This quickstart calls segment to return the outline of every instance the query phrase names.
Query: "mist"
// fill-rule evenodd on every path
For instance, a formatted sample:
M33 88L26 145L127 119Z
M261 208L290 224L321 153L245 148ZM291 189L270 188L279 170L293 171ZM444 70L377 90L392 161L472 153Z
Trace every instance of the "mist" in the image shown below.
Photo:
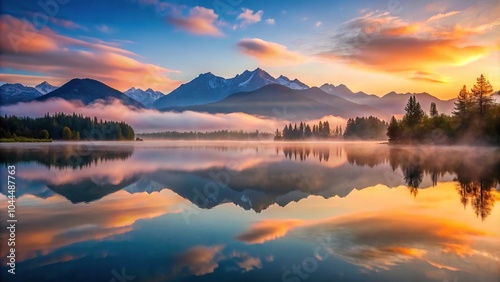
M123 105L120 101L116 100L109 102L99 101L86 106L78 102L72 102L61 99L52 99L52 100L41 102L36 101L0 107L0 113L4 115L10 115L36 117L41 117L48 113L63 113L70 114L75 113L90 117L96 116L98 119L118 121L122 121L131 125L137 133L146 133L164 131L202 131L229 130L258 131L273 133L277 128L282 130L285 124L297 122L282 119L256 116L244 113L214 114L186 111L181 113L175 112L163 112L153 109L133 109ZM330 115L320 119L310 120L304 120L304 122L317 124L320 120L329 122L331 127L340 126L345 127L346 119Z

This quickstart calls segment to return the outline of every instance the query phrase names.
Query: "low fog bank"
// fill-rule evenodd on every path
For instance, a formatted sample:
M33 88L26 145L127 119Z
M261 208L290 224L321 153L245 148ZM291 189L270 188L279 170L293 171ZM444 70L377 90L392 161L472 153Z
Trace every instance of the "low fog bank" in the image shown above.
M296 122L286 120L255 116L244 113L214 114L203 113L187 111L182 113L172 112L163 112L153 109L133 109L123 105L120 101L116 100L109 103L98 102L85 106L77 102L71 102L61 99L54 99L49 101L37 102L20 103L13 105L0 107L0 113L4 115L10 115L36 117L41 117L48 113L63 113L70 114L75 113L106 120L122 121L131 125L137 133L147 133L163 131L202 131L231 130L256 131L274 133L277 128L282 130L285 124ZM331 127L340 126L345 127L347 121L343 118L330 115L316 120L306 120L303 122L318 123L320 120L329 122Z

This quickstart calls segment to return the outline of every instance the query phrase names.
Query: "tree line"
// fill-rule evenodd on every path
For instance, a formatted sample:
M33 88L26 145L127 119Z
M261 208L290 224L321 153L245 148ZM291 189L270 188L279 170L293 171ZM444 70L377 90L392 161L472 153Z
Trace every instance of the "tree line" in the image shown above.
M328 121L319 121L318 125L313 125L312 127L304 122L300 122L300 124L295 123L293 127L291 123L285 126L282 131L276 128L274 140L278 141L281 140L302 140L314 138L316 139L320 138L338 138L342 136L342 130L343 130L341 126L337 126L332 130L330 129L330 125Z
M135 134L133 128L129 125L123 122L97 120L97 117L92 118L82 116L84 115L73 113L71 116L63 113L57 113L52 115L47 114L43 117L35 118L11 116L0 116L0 139L18 141L23 139L60 140L134 140Z
M385 140L388 126L387 122L379 119L376 117L371 116L369 117L356 117L355 119L351 118L347 121L346 129L344 135L343 134L344 139L352 139L375 140Z
M494 91L489 81L488 81L482 73L476 80L475 84L470 90L464 85L459 92L452 115L439 114L436 104L432 103L429 110L429 114L425 113L415 96L410 97L405 108L405 114L401 121L392 116L387 132L387 136L390 143L417 143L440 144L483 144L500 145L500 105L493 100L492 95Z
M348 121L344 132L342 126L337 126L331 129L328 121L321 121L316 125L311 126L308 124L301 121L299 125L295 124L292 128L292 124L285 126L283 130L276 129L274 140L286 140L284 141L293 140L322 139L338 139L342 138L347 139L370 139L374 140L379 139L385 139L388 123L375 117L372 116L368 117L356 117L355 119L351 118Z

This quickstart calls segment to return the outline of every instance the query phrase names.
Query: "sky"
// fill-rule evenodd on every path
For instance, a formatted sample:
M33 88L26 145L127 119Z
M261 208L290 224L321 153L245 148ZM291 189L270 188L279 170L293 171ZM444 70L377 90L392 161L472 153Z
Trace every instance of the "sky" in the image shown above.
M500 87L500 36L500 7L497 0L474 1L458 0L429 1L425 0L343 1L320 0L316 1L212 0L199 1L123 0L84 1L80 0L31 0L23 1L5 0L0 5L0 83L17 83L33 86L43 81L59 86L75 77L88 77L99 80L121 91L131 88L151 88L167 93L203 73L209 72L228 78L244 71L261 67L276 77L280 75L298 79L311 86L320 86L325 83L346 84L351 90L383 95L391 91L403 92L428 92L442 99L455 98L463 85L471 86L482 72L497 91Z

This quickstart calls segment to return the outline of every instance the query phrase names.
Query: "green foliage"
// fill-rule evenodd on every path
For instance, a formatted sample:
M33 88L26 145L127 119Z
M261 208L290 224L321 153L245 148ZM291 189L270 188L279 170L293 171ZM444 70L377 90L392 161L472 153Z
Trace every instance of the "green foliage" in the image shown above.
M135 133L131 126L123 122L105 121L98 121L96 117L92 118L76 114L68 115L61 113L51 115L47 114L43 117L35 118L11 116L0 116L0 138L13 138L14 135L21 137L32 138L39 138L46 137L46 132L50 138L56 140L134 140Z
M375 117L371 116L367 118L363 117L357 117L353 120L352 118L348 120L344 135L344 139L352 139L375 140L380 140L384 139L387 131L388 126L387 122L381 120Z
M457 98L455 105L453 114L456 118L461 127L465 129L468 128L470 122L472 117L473 112L474 104L473 98L471 94L467 89L465 84L460 91Z
M426 116L421 110L420 105L416 100L415 96L410 97L405 109L406 113L402 121L398 121L393 117L388 127L387 134L390 143L414 143L437 144L485 144L500 145L500 105L494 102L491 96L493 90L490 83L481 75L472 89L468 93L466 86L463 86L458 95L453 114L452 116L439 114L435 104L431 104L430 117Z
M483 120L487 114L488 109L492 107L493 101L491 95L494 91L489 81L485 78L483 74L482 74L477 78L476 83L471 90L472 96L474 100L477 114L479 115L480 120Z
M430 106L430 110L429 112L431 117L437 117L439 115L436 104L433 102L431 102Z
M276 131L274 140L302 140L312 138L323 138L321 139L330 138L337 138L341 137L342 128L337 126L335 130L331 130L329 122L327 121L324 122L320 121L317 125L313 125L312 130L309 124L300 121L300 125L294 124L293 128L291 123L283 128L281 133L278 128Z
M401 138L400 133L401 135L400 121L399 123L393 115L392 117L387 130L387 134L386 134L389 139L389 142L398 142Z
M409 98L409 99L405 108L406 113L405 114L403 118L403 123L410 128L414 128L416 126L421 122L425 115L424 111L423 111L419 102L417 101L415 96L414 95Z
M70 128L68 127L64 127L63 130L62 136L62 140L71 140L72 133Z
M39 139L49 139L49 132L45 129L41 130L40 129L38 136ZM2 129L3 131L3 128Z

